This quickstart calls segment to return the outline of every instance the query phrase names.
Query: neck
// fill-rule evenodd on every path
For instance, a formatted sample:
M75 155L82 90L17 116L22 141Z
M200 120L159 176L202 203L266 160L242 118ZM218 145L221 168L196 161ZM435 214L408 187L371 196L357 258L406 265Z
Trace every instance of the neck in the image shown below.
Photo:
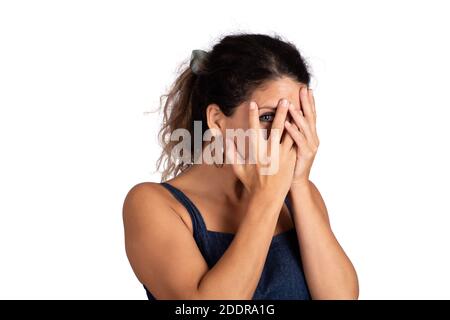
M228 200L234 202L238 202L246 196L246 192L242 184L233 171L231 165L224 164L221 168L214 165L202 164L195 164L178 177L184 180L192 186L192 181L195 181L196 189L207 194L212 193L224 197Z

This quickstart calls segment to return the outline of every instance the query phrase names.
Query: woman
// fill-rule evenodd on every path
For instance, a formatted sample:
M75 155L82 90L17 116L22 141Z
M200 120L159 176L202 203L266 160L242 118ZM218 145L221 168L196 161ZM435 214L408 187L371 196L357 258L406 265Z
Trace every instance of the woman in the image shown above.
M130 190L125 200L123 210L127 256L138 279L144 286L149 299L356 299L358 295L358 282L354 268L333 234L324 202L317 188L308 178L319 143L316 131L316 113L312 90L308 89L310 78L306 63L294 45L279 38L255 33L225 36L210 52L194 50L190 64L177 79L167 97L164 108L164 122L161 132L164 150L159 165L165 160L165 169L162 183L140 183ZM225 156L215 149L213 159L227 159L226 164L197 161L203 156L195 147L195 124L198 120L202 125L202 135L209 129L216 141L225 143ZM168 139L177 128L190 132L188 153L184 149L182 157L175 156L176 142ZM228 138L227 131L253 129L256 134L246 136L250 143L243 148L237 145L237 137ZM261 150L267 151L269 162L262 161ZM206 141L200 144L201 151L212 145ZM255 161L249 162L250 154L257 154ZM260 134L266 129L267 135ZM269 166L274 170L264 170Z

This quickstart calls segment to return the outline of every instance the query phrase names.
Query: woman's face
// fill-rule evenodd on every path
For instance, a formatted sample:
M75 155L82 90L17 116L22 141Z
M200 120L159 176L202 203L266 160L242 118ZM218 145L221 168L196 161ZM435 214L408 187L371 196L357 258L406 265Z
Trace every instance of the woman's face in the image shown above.
M286 99L298 109L300 103L299 99L300 89L308 85L296 81L287 76L273 80L267 81L261 86L253 92L249 100L237 106L232 115L228 117L220 113L220 127L221 135L234 140L235 144L239 144L238 151L243 158L247 159L249 154L249 145L245 130L249 129L249 105L252 100L258 104L259 121L260 129L267 129L267 137L269 137L272 124L279 103L281 99ZM215 119L213 114L218 115L217 110L214 114L213 108L208 108L211 123ZM243 137L244 141L241 139L242 144L237 143L238 137ZM289 112L286 120L290 120ZM230 133L234 137L229 137Z
M248 110L250 101L254 101L257 103L259 111L260 127L268 130L269 135L270 130L279 101L284 98L291 102L295 107L299 108L299 97L300 89L306 86L305 84L298 82L288 77L283 77L279 79L268 81L261 87L254 91L249 101L247 101L238 106L232 116L226 118L226 127L229 129L243 129L245 130L249 128L249 114Z

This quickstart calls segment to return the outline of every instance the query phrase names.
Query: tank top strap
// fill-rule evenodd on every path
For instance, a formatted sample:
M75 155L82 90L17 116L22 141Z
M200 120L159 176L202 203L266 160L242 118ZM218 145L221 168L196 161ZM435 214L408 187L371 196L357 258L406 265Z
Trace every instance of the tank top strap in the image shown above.
M290 199L286 196L284 201L288 209L289 213L290 216L292 220L294 219L293 214L293 210L292 205Z
M186 209L191 217L193 229L193 236L203 256L207 257L207 231L205 223L198 209L194 204L181 190L177 188L172 185L165 182L159 183L168 190Z

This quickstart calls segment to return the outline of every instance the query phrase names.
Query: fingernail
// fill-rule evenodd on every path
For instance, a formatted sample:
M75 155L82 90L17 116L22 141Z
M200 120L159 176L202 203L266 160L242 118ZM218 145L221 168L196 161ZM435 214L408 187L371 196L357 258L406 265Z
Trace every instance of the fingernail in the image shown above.
M251 100L249 108L252 110L256 109L256 106L254 102L252 101Z
M288 105L288 101L285 99L283 99L281 103L282 108L283 107L287 107Z

